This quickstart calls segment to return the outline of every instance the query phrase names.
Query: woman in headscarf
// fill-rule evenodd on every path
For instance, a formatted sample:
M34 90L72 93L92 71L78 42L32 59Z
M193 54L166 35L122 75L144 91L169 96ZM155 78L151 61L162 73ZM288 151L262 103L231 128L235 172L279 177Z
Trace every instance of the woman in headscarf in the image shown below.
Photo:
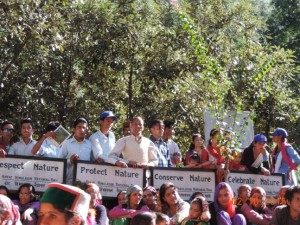
M18 209L12 202L8 197L0 194L0 224L7 225L21 225L20 216Z
M109 216L112 220L112 225L129 225L130 223L130 219L134 217L136 215L144 211L149 211L149 210L148 206L144 205L142 201L142 189L140 186L136 185L132 185L127 189L126 194L126 198L127 202L121 206L116 206L109 211Z
M210 224L219 225L246 225L246 221L245 217L241 214L236 213L236 211L234 203L234 196L233 192L231 188L227 183L223 182L220 182L216 187L214 194L214 202L213 202L209 205L211 216Z

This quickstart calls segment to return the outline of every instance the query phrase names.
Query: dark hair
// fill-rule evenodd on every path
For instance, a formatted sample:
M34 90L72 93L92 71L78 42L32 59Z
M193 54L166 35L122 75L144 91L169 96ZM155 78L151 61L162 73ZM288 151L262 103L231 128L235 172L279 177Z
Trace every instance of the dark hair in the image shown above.
M191 143L189 147L189 153L192 154L195 147L194 143L193 143L196 138L198 137L202 137L201 134L193 134Z
M30 202L36 201L36 195L35 195L36 193L35 188L32 184L28 183L25 183L21 185L18 189L17 194L19 195L21 191L21 189L25 187L29 189L30 195Z
M149 129L150 129L156 125L159 124L159 125L164 123L163 122L163 121L156 119L154 120L152 120L149 124Z
M126 191L124 190L122 191L120 191L117 195L117 199L121 194L125 194L126 197Z
M13 122L9 121L4 121L1 125L1 130L3 130L4 126L10 124L14 126Z
M190 157L190 160L193 160L197 162L198 163L200 163L200 157L197 153L193 153Z
M297 186L292 186L288 188L285 194L285 199L288 201L292 201L293 198L295 193L296 193L300 194L300 187L299 185Z
M152 222L156 220L156 215L154 213L150 212L143 212L138 214L133 217L130 223L130 225L152 225Z
M61 124L57 121L50 121L47 126L46 128L46 132L51 131L53 131Z
M29 123L33 128L33 121L29 118L24 118L21 122L21 126L25 123Z
M174 124L174 122L168 120L164 120L166 121L163 121L165 128L169 128L170 129Z
M125 129L130 127L130 122L131 124L130 120L126 120L124 121L122 127L123 125L123 131L125 131Z
M73 128L77 128L75 127L80 123L86 123L88 126L88 122L85 118L81 117L79 118L78 118L74 121L73 126Z
M189 201L191 204L192 200L194 200L197 195L201 195L203 198L204 196L202 192L195 192L190 196Z
M174 184L170 182L165 182L167 183L164 183L160 186L159 193L160 200L162 204L169 205L165 202L164 197L166 192L169 187L174 188L175 191L177 191L177 189Z
M166 214L159 212L155 212L156 216L156 224L157 224L164 221L168 221L169 219L169 218Z
M149 190L152 194L154 196L158 195L157 194L157 193L156 189L152 186L145 186L147 187L143 188L143 192L147 190Z
M220 133L220 130L215 128L213 128L210 132L210 138L208 142L209 145L212 145L212 141L211 140L216 134Z
M8 197L10 193L8 188L6 186L2 185L0 185L0 189L4 189L7 193L7 195Z
M194 198L191 202L190 204L193 204L194 203L198 205L202 213L203 211L203 202L201 198Z
M67 222L74 217L79 217L81 220L80 225L85 225L86 223L85 224L85 219L83 219L81 215L75 212L65 209L61 209L54 204L53 203L53 207L57 210L65 215L66 222Z

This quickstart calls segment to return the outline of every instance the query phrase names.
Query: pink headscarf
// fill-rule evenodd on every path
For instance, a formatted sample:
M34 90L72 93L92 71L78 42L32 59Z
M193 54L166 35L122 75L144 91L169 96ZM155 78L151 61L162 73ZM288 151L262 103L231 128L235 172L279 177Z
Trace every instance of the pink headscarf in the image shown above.
M22 225L22 223L20 221L20 215L17 207L13 204L9 198L5 196L0 194L0 215L5 218L4 220L4 224L7 225Z

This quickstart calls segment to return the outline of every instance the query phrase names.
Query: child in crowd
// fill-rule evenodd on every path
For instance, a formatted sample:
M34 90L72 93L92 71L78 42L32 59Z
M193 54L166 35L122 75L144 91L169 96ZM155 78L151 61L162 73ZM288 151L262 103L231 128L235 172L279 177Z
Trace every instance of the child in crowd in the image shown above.
M244 203L241 208L241 211L246 218L247 222L258 225L267 225L271 224L272 215L272 211L266 206L266 193L264 189L260 187L254 187L251 191L250 200L250 204Z
M200 157L197 153L193 153L189 158L189 164L184 167L189 168L198 168L198 167L200 164Z
M130 223L130 225L155 225L156 221L156 217L155 213L149 212L142 212L142 213L135 215L132 219Z
M238 150L234 150L233 153L233 159L230 161L229 166L229 170L230 170L246 171L247 169L248 168L244 165L242 165L240 164L242 157L242 152Z
M181 225L209 225L210 223L201 220L201 216L203 212L203 199L201 198L195 198L191 203L190 205L189 216L185 219L182 221Z
M173 164L177 167L183 167L182 156L180 152L174 152L171 158L172 158L172 164Z
M126 203L126 191L121 191L117 194L118 206L121 206Z
M238 189L238 196L236 202L236 204L238 207L241 206L249 200L251 191L251 187L249 185L245 184L241 185Z
M169 217L165 214L158 212L156 212L156 225L170 225L170 221Z

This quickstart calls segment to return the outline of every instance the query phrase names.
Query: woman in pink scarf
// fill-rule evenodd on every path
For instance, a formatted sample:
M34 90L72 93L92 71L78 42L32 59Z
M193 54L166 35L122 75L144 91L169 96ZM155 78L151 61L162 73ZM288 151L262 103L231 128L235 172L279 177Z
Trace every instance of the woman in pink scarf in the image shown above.
M0 194L0 224L9 225L22 225L20 221L20 215L17 207L13 204L9 198L5 196Z

